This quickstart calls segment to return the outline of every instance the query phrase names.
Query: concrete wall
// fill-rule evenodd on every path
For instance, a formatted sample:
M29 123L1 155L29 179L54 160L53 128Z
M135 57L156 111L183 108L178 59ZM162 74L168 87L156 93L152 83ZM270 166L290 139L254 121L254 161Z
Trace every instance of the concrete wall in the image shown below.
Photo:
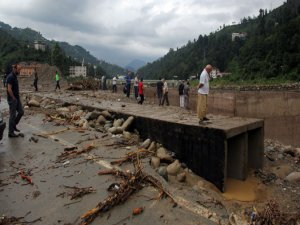
M244 117L251 117L264 119L265 123L265 138L270 138L278 140L288 145L300 146L300 92L282 91L283 92L273 91L253 91L249 92L229 91L211 91L209 98L209 113L215 114Z

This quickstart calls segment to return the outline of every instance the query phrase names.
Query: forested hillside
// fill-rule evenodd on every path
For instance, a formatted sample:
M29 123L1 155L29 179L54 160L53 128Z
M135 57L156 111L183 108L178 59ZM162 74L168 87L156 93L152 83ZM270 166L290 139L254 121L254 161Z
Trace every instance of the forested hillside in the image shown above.
M55 61L56 65L62 70L64 74L68 75L68 69L70 65L81 65L83 58L85 63L87 66L88 74L92 75L95 73L94 66L97 66L96 70L99 75L108 74L110 75L123 73L124 69L116 65L113 65L99 60L82 47L77 45L73 46L65 42L57 42L53 40L50 41L43 37L40 33L29 28L22 29L20 28L12 28L11 26L0 21L0 68L5 69L11 62L26 61L34 61L48 63L51 65ZM47 47L45 52L37 51L32 48L34 41L40 41L45 44ZM59 54L53 56L53 52Z
M222 72L227 72L232 74L228 78L234 80L278 77L291 80L300 80L300 0L289 0L280 7L269 12L262 9L258 12L258 16L254 18L249 17L241 19L240 24L229 26L222 25L219 30L208 35L200 35L197 40L189 41L186 45L176 49L170 49L168 53L163 57L141 68L138 72L146 78L153 78L164 77L170 79L176 76L181 79L198 74L207 63L211 64ZM247 34L245 39L241 38L237 38L232 42L232 33L242 33L243 31Z

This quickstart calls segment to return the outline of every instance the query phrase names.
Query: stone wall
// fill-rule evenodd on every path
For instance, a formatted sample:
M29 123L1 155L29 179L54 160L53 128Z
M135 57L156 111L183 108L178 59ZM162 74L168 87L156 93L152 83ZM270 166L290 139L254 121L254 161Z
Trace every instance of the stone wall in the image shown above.
M265 120L265 138L271 138L282 142L287 145L300 146L300 92L292 91L246 91L242 92L236 91L211 91L209 98L209 113L232 116L247 117L260 118Z

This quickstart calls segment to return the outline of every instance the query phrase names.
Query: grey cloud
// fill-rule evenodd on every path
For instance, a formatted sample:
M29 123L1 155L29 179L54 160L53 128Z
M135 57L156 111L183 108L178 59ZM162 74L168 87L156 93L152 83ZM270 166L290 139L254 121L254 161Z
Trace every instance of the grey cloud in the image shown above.
M20 0L0 0L0 18L5 18L14 23L9 25L19 27L25 25L41 32L47 38L53 38L82 46L99 58L109 62L124 65L136 58L144 60L151 61L164 55L169 49L183 46L190 40L197 39L200 34L207 34L214 31L225 23L227 25L234 21L238 22L244 17L257 15L259 8L269 8L271 2L274 8L285 0L229 0L225 1L217 0L167 0L160 2L154 0L150 0L145 3L137 0L97 0L25 0L29 4L24 4L16 14L15 8ZM169 8L163 9L165 3Z

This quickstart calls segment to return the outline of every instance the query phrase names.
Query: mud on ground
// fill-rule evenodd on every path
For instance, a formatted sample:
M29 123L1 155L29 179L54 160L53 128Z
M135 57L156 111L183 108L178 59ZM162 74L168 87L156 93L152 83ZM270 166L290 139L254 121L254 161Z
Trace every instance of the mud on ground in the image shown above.
M97 173L111 168L110 162L123 158L130 152L136 152L142 145L145 140L140 140L138 133L111 134L100 127L93 127L92 123L85 127L81 124L74 125L75 117L70 117L69 112L79 112L80 108L70 106L68 112L63 110L63 95L89 96L94 99L127 102L135 102L133 98L128 99L122 94L112 94L108 91L83 91L79 92L69 91L59 91L52 94L62 96L62 102L56 102L44 100L45 104L40 107L26 107L26 113L20 124L21 129L25 136L24 138L8 139L6 134L0 145L0 211L3 216L0 220L3 224L23 223L33 221L37 224L83 224L80 218L86 212L105 200L111 193L107 189L112 183L119 183L120 179L112 175L99 176ZM288 181L287 176L293 172L300 172L300 150L290 146L285 146L272 140L265 140L265 149L264 168L259 171L251 171L246 182L229 180L229 189L225 194L221 193L210 183L196 175L182 164L180 169L186 176L185 180L181 182L176 177L169 174L167 182L150 164L151 156L141 159L143 170L159 180L163 186L175 200L176 205L169 196L160 200L156 199L160 190L150 185L146 185L140 191L136 192L122 204L114 207L96 217L94 224L207 224L250 224L251 216L255 211L261 216L266 214L274 217L285 215L296 218L300 211L300 188L299 181ZM78 199L71 200L72 191L68 187L75 187L79 188L90 187L94 190ZM61 160L57 159L71 147L77 147L76 151L90 149L89 151ZM132 162L127 162L118 167L123 171L135 171ZM32 99L32 93L26 93L23 99L24 103ZM133 215L132 211L142 206L141 214ZM31 185L28 179L23 179L20 171L33 180ZM167 166L171 163L162 162L160 166ZM7 122L7 108L3 114ZM272 199L277 204L269 204ZM264 211L269 207L269 215ZM43 100L36 98L39 104ZM148 100L147 104L156 104ZM89 113L83 112L85 116Z

